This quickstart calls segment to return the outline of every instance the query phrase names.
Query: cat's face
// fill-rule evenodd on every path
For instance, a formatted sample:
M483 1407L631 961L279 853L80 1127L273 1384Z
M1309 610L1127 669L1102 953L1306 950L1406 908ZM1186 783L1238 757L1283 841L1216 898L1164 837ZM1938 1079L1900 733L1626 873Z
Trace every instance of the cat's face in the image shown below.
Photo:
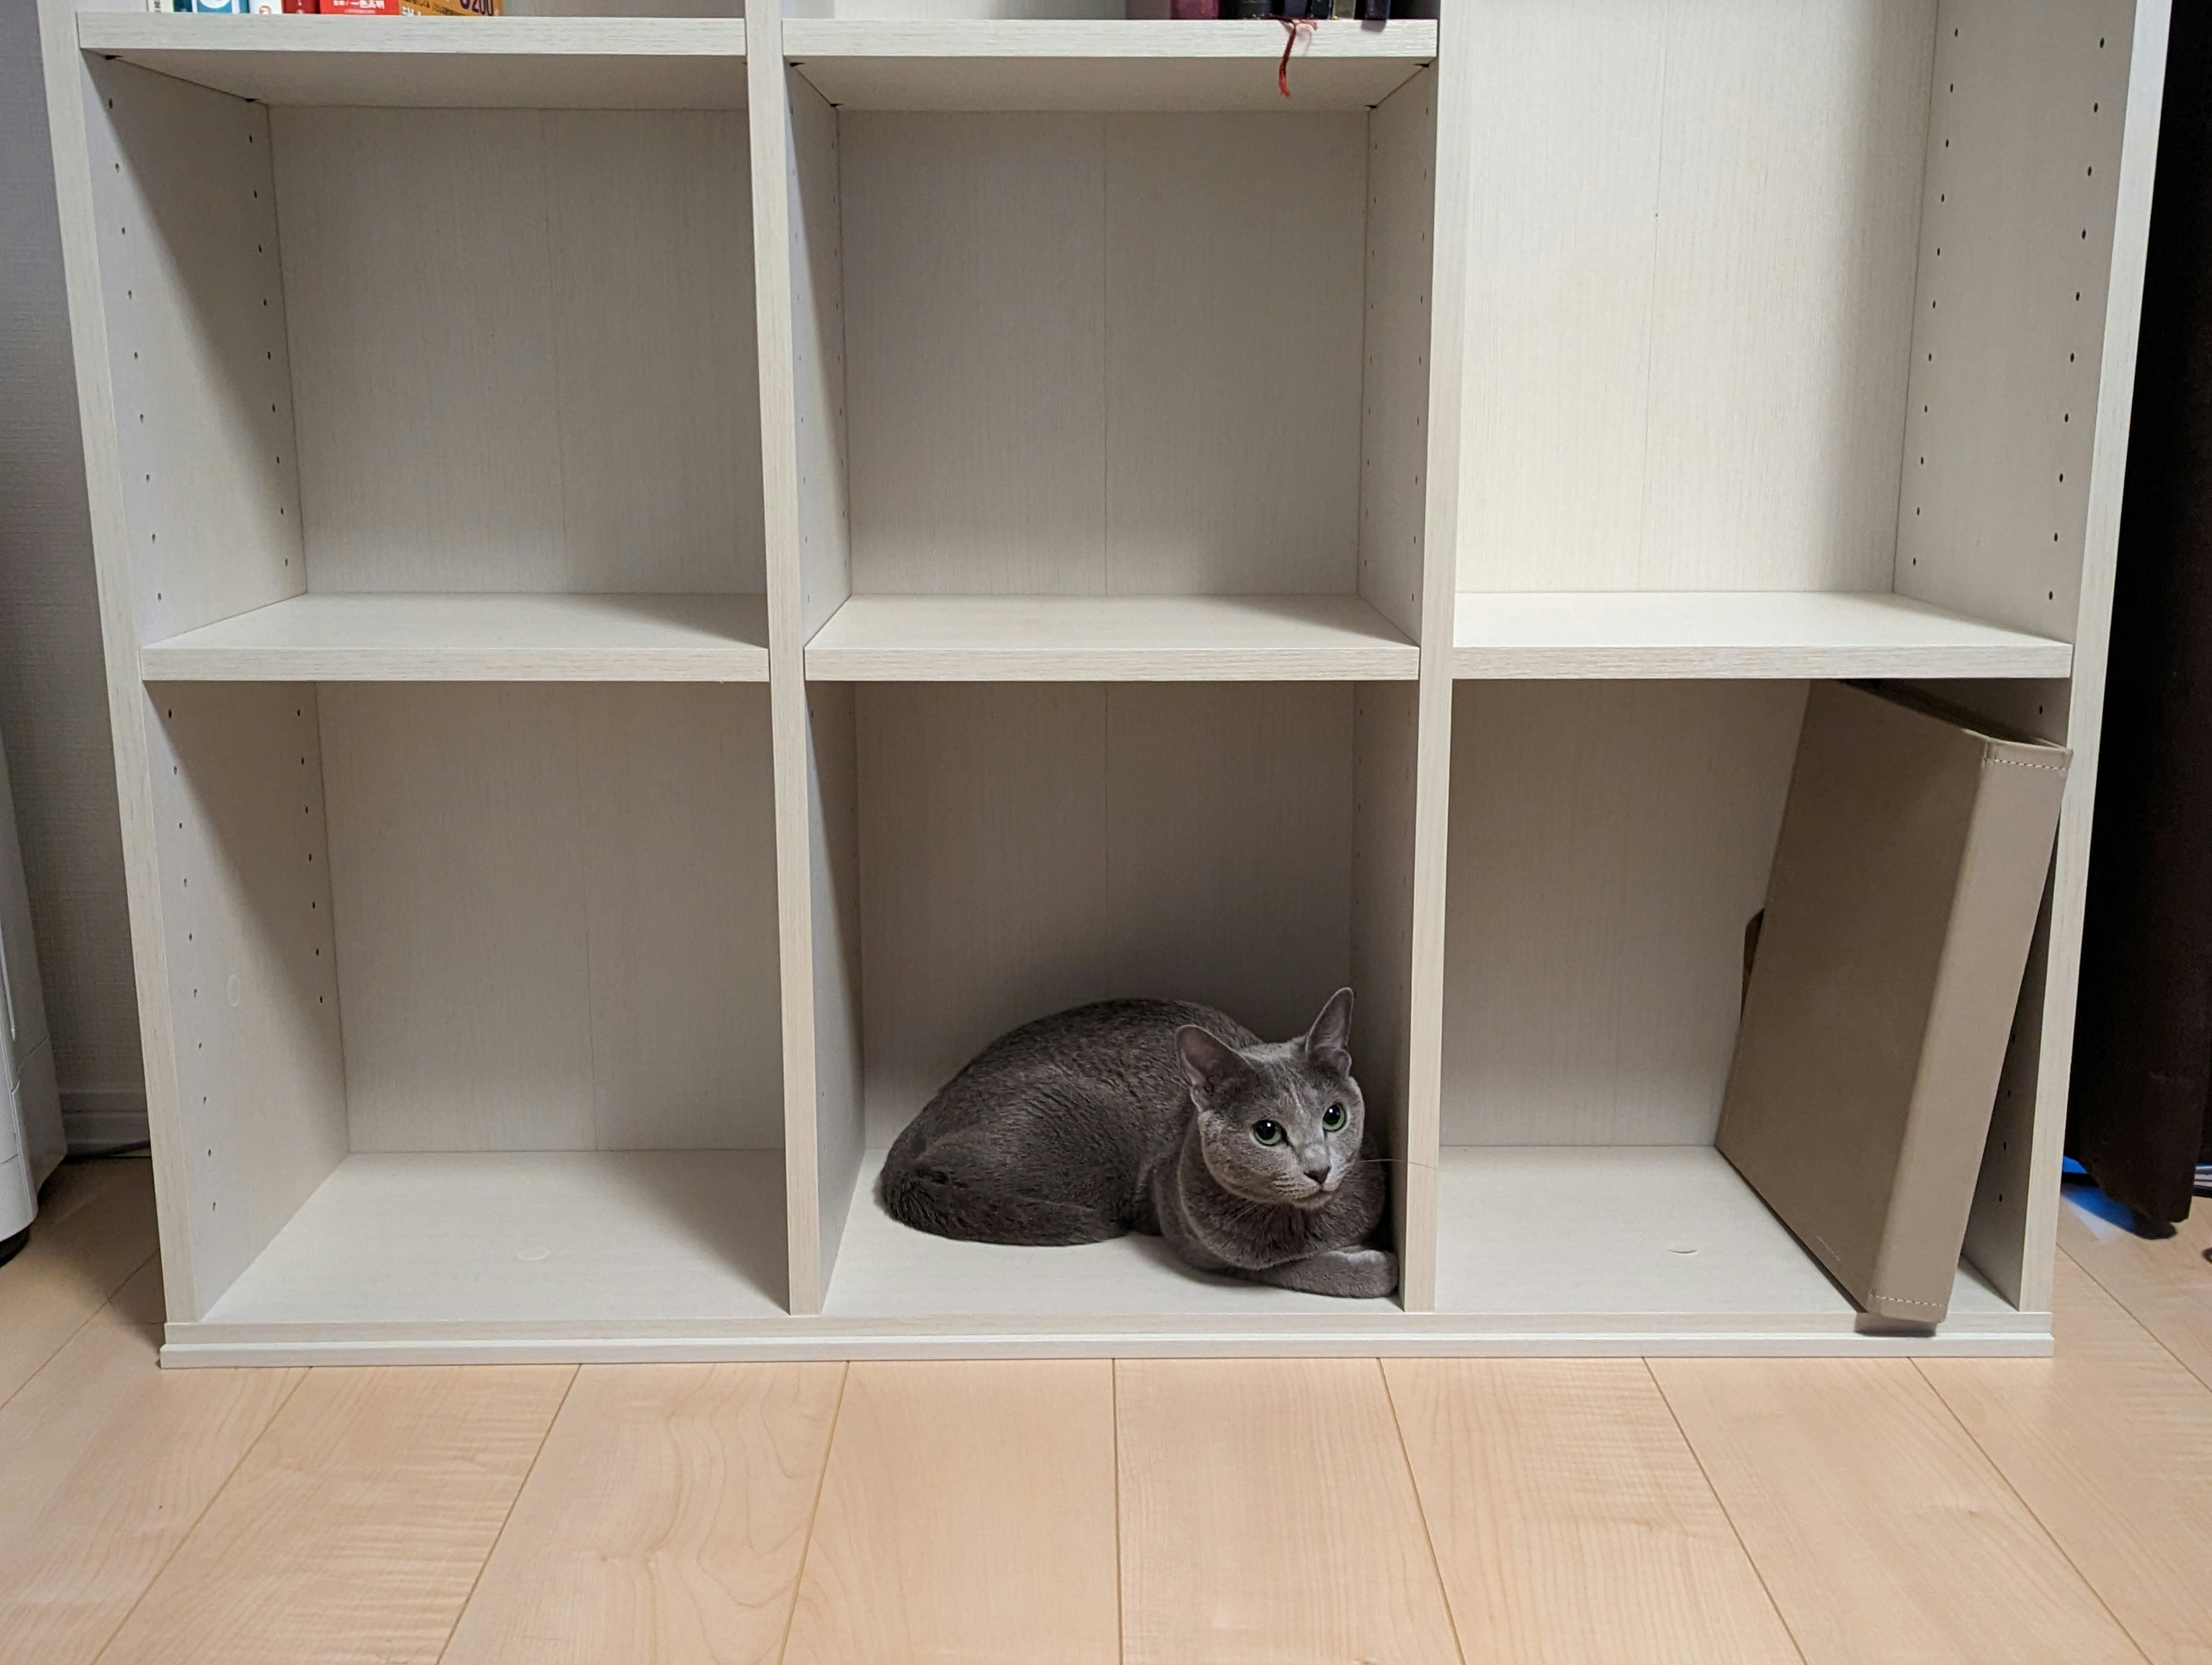
M1198 1026L1186 1026L1178 1032L1178 1043L1195 1111L1203 1159L1214 1179L1234 1195L1258 1203L1317 1207L1331 1198L1359 1158L1364 1130L1364 1101L1352 1073L1348 1044L1352 994L1347 988L1333 996L1305 1037L1238 1050Z

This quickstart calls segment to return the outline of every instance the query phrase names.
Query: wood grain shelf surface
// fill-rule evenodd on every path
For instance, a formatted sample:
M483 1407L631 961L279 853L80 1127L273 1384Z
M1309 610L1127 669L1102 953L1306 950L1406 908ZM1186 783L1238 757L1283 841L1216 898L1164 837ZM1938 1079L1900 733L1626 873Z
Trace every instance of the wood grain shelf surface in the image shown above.
M642 681L765 682L767 674L765 599L757 595L512 594L303 594L149 645L140 654L141 672L147 681Z
M1190 1273L1153 1237L1133 1236L1076 1247L1021 1248L957 1242L915 1232L887 1217L875 1194L879 1152L863 1159L820 1316L796 1320L783 1307L784 1206L781 1158L776 1152L569 1152L356 1154L348 1158L199 1322L170 1323L165 1361L175 1364L872 1358L1471 1354L1949 1353L1994 1356L2049 1352L2048 1315L2018 1313L1962 1267L1949 1320L1931 1337L1862 1334L1856 1310L1711 1147L1446 1148L1440 1178L1439 1311L1406 1312L1395 1300L1344 1301Z
M807 644L806 671L811 679L833 681L1217 681L1410 680L1417 674L1418 650L1370 605L1353 596L855 596L847 600Z
M1389 1300L1346 1300L1191 1273L1156 1237L1133 1235L1090 1244L1034 1248L963 1242L919 1232L890 1218L876 1197L884 1152L870 1152L864 1159L824 1305L824 1316L834 1320L893 1322L932 1315L955 1316L980 1328L1018 1325L1047 1316L1091 1326L1183 1321L1256 1324L1378 1325L1403 1316Z
M686 1319L746 1319L782 1316L783 1170L779 1152L695 1150L649 1152L481 1152L352 1155L344 1160L209 1312L212 1326L323 1321L404 1327L535 1325Z
M473 108L742 109L747 104L744 22L721 18L223 16L94 11L77 19L80 47L213 89L272 105Z
M1285 37L1273 21L1207 24L1108 21L922 21L793 19L783 23L785 56L830 104L863 110L1345 110L1376 106L1437 55L1436 22L1398 21L1379 28L1340 22L1319 26L1294 48L1288 74L1291 98L1285 100L1275 77Z
M1438 1179L1438 1307L1441 1314L1526 1315L1530 1320L1574 1313L1593 1326L1601 1316L1647 1329L1646 1351L1676 1351L1701 1328L1783 1334L1856 1334L1858 1312L1721 1154L1709 1146L1444 1146ZM1955 1284L1950 1316L1935 1339L2044 1329L2048 1321L2018 1313L1963 1264Z
M1901 677L2066 677L2073 662L2069 643L1982 622L1893 594L1802 592L1462 592L1456 598L1454 672L1462 678L1761 678Z

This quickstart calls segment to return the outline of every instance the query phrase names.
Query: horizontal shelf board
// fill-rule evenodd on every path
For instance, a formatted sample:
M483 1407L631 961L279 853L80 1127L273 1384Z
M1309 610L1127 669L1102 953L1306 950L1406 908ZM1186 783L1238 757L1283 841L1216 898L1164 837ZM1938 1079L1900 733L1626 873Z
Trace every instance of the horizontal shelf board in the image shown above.
M2053 1351L2049 1314L2018 1316L1996 1326L1948 1325L1937 1335L1856 1334L1841 1320L1805 1324L1717 1318L1702 1324L1597 1316L1545 1324L1477 1316L1406 1315L1391 1307L1371 1316L1291 1313L1264 1318L1038 1319L1019 1316L999 1322L777 1317L741 1321L432 1325L168 1323L161 1359L167 1367L516 1363L629 1364L738 1360L1237 1357L2049 1357Z
M77 20L80 47L226 93L272 105L641 109L735 109L745 106L744 26L740 20L590 17L497 18L276 15L233 16L130 12L87 12Z
M1160 1238L1134 1235L1102 1243L1054 1248L1016 1247L954 1241L914 1231L886 1214L875 1192L884 1153L871 1151L862 1164L823 1308L826 1320L948 1318L970 1321L1129 1317L1262 1321L1297 1316L1329 1322L1404 1316L1390 1300L1349 1301L1194 1273L1179 1263Z
M1794 1326L1855 1328L1858 1311L1722 1155L1710 1146L1591 1147L1445 1147L1440 1164L1437 1296L1440 1312L1490 1315L1578 1313L1655 1321L1691 1318L1723 1328L1746 1319L1785 1319ZM1945 1331L2017 1325L2021 1316L1962 1263Z
M1963 1272L1952 1318L1933 1336L1858 1333L1854 1311L1712 1151L1695 1149L1446 1151L1442 1292L1459 1307L1409 1315L1389 1301L1341 1301L1192 1274L1147 1237L1054 1249L954 1243L914 1232L885 1217L873 1196L880 1152L865 1161L822 1316L792 1318L780 1304L783 1228L781 1153L702 1152L351 1156L201 1321L168 1325L164 1362L178 1364L1097 1356L1651 1354L2030 1355L2050 1352L2049 1315L2017 1313Z
M655 1321L746 1320L784 1316L785 1193L781 1152L679 1151L354 1154L343 1161L209 1311L207 1325L603 1325Z
M303 594L143 647L140 671L146 681L765 681L768 674L765 599L758 595L511 594Z
M930 21L789 19L784 25L784 52L831 104L863 110L1289 111L1364 108L1379 103L1437 55L1437 24L1402 20L1376 28L1345 21L1322 24L1295 46L1289 70L1290 99L1281 96L1276 74L1285 39L1281 25L1269 21L1201 23L1107 21Z
M1224 681L1411 680L1418 672L1418 650L1366 602L1352 596L861 596L850 597L811 639L805 653L807 677L824 681Z
M1801 592L1462 592L1456 596L1454 667L1457 678L1525 678L1964 677L2065 677L2071 672L2070 645L1968 618L1893 594Z

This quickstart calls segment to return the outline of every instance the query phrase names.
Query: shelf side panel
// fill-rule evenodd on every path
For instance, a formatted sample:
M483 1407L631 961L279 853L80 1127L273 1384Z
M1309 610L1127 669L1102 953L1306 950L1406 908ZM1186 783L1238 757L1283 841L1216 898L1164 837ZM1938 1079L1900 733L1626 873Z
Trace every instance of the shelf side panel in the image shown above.
M349 1148L331 875L316 687L311 684L185 684L149 685L144 691L170 1023L174 1039L179 1139L186 1175L193 1316L203 1316L345 1157Z
M850 508L848 500L841 123L838 113L801 76L790 73L789 180L791 305L799 491L799 562L804 635L811 637L852 592Z
M1413 641L1420 641L1431 385L1431 284L1435 270L1436 161L1437 71L1426 68L1373 112L1368 120L1364 355L1362 404L1358 586L1361 595Z
M848 1048L849 1012L836 1009L842 966L822 958L838 951L836 922L819 917L822 893L836 877L825 842L821 758L804 670L805 640L848 592L843 513L820 516L821 504L842 505L842 457L830 424L803 418L838 408L842 381L828 381L835 331L825 304L838 290L817 287L817 274L836 271L841 167L833 167L837 123L798 86L784 62L781 9L770 7L749 22L748 76L768 608L783 1084L788 1308L795 1314L819 1313L842 1214L833 1196L825 1210L822 1116L831 1092L848 1091L835 1066L838 1050Z
M835 1266L866 1147L863 1067L861 836L855 690L852 684L822 684L805 690L811 748L808 801L814 1018L814 1149L822 1284L825 1291Z
M1710 1145L1717 1122L1741 1009L1743 929L1763 903L1804 707L1805 684L1783 682L1553 683L1462 683L1455 699L1445 986L1443 1141L1447 1145Z
M1942 13L1908 438L1909 465L1928 455L1924 483L1910 465L1900 510L1898 590L2068 639L2075 647L2072 684L1972 689L1967 702L2073 750L2045 920L2039 927L1966 1235L1968 1257L2025 1310L2049 1307L2107 651L2166 58L2169 0L2108 0L2067 8L2022 8L1947 0Z
M1937 28L1894 581L1899 594L2051 638L2076 640L2121 172L2122 148L2129 121L2132 0L2021 8L1997 0L1945 0Z
M1449 11L1444 50L1472 58L1474 153L1481 158L1465 232L1468 409L1458 584L1468 590L1887 589L1895 544L1894 517L1935 0L1847 0L1809 9L1786 0L1684 0L1666 6L1514 0Z
M1356 690L1353 738L1354 811L1352 859L1352 985L1355 992L1354 1058L1369 1120L1388 1158L1392 1206L1391 1234L1402 1263L1434 1259L1434 1126L1416 1124L1408 1093L1414 962L1413 927L1419 686L1415 684L1363 684Z
M759 592L764 584L744 112L284 108L275 115L287 290L298 387L312 586L316 591Z
M136 607L142 641L156 640L301 592L307 586L270 121L267 109L122 63L88 62L88 139Z

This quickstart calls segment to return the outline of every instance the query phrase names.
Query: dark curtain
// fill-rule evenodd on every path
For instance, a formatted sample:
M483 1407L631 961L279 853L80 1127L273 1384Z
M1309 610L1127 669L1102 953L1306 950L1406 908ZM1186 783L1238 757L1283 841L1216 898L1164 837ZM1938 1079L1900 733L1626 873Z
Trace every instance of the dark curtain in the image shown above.
M2212 5L2181 4L2173 12L2112 636L2068 1132L2068 1148L2106 1191L2153 1227L2187 1215L2196 1165L2212 1148L2207 1109L2212 1093Z

